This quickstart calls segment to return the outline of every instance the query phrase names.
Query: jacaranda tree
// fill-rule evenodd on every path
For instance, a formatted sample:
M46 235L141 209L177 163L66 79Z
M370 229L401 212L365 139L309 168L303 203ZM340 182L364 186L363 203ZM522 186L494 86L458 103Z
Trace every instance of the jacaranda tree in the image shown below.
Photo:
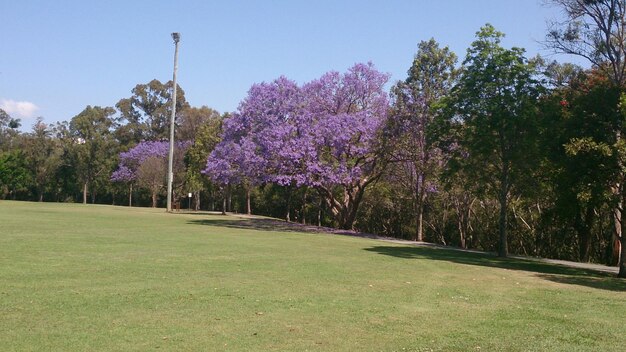
M253 85L244 101L240 104L239 109L224 121L222 142L218 144L210 155L204 172L220 185L225 186L241 183L247 190L247 204L249 204L249 190L252 185L274 182L284 186L294 183L303 184L295 176L302 173L297 171L299 162L298 157L299 141L295 130L299 124L297 120L303 116L303 102L301 90L296 83L282 77L272 82Z
M343 229L353 229L358 207L362 200L365 189L380 178L385 164L379 137L387 118L388 98L384 88L389 76L378 71L370 64L356 64L345 73L331 72L304 86L309 118L304 128L308 128L311 144L310 148L312 153L308 158L306 174L307 182L318 190L325 199L339 227Z
M111 180L115 182L123 182L129 184L129 205L132 205L132 188L135 183L150 190L152 197L152 207L156 207L158 192L165 186L166 171L169 143L168 141L143 141L126 152L120 153L120 161L117 170L112 173ZM174 172L175 178L174 183L181 188L180 180L186 179L182 174L184 171L184 154L191 144L191 142L186 141L176 142L175 148L174 163Z
M339 227L346 229L353 228L358 207L367 186L379 178L383 169L378 136L387 116L388 100L384 88L389 76L379 72L370 64L356 64L345 73L329 72L318 79L301 86L283 77L272 82L254 85L236 113L224 121L223 140L209 157L205 173L218 182L226 184L247 182L252 183L274 183L284 186L304 186L316 188L324 198Z

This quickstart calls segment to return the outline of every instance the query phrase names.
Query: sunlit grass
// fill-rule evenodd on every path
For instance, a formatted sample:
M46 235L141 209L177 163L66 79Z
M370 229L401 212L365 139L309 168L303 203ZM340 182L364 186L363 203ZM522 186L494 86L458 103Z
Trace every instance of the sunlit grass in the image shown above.
M231 217L205 214L165 214L163 210L118 207L28 203L0 201L0 350L7 351L139 351L154 350L305 351L622 351L626 345L626 281L602 275L540 263L499 259L489 256L437 249L407 247L369 239L288 231L270 231L270 227Z

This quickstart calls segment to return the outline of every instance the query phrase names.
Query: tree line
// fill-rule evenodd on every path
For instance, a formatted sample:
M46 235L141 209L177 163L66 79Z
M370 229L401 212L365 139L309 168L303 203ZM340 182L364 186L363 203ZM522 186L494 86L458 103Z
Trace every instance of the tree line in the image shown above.
M302 85L282 76L275 80L253 85L235 112L223 115L208 107L190 107L181 88L177 97L174 199L200 209L262 214L298 222L368 232L382 235L498 252L597 262L620 266L620 276L626 276L626 245L622 207L626 202L624 120L626 116L624 27L625 0L578 1L560 0L554 2L564 10L570 20L550 26L545 45L555 51L582 56L590 61L591 69L526 57L524 49L502 47L503 34L490 25L482 26L459 66L456 54L432 39L420 43L405 80L393 83L388 93L389 75L379 72L372 63L356 64L345 72L330 72ZM69 121L50 126L38 120L29 133L18 132L19 122L0 111L0 190L2 198L47 201L78 201L155 207L163 204L166 172L167 137L172 83L153 81L135 86L130 97L122 99L114 107L88 107Z

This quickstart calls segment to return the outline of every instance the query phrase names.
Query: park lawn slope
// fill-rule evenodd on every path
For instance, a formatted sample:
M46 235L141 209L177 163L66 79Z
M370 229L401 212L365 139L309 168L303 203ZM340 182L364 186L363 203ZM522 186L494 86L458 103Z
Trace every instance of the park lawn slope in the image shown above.
M161 209L0 201L0 345L3 351L81 350L102 351L190 350L243 351L622 351L626 345L626 281L604 275L546 264L440 249L411 247L375 240L336 235L305 233L251 226L246 219L210 214L167 214Z

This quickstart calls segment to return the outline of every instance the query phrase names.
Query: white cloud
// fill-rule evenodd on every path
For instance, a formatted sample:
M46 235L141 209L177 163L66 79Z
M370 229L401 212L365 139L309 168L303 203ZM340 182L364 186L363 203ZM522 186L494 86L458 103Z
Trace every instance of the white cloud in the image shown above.
M15 118L30 118L34 117L35 113L39 108L33 103L25 101L16 101L8 99L0 99L0 108L6 112L10 115Z

